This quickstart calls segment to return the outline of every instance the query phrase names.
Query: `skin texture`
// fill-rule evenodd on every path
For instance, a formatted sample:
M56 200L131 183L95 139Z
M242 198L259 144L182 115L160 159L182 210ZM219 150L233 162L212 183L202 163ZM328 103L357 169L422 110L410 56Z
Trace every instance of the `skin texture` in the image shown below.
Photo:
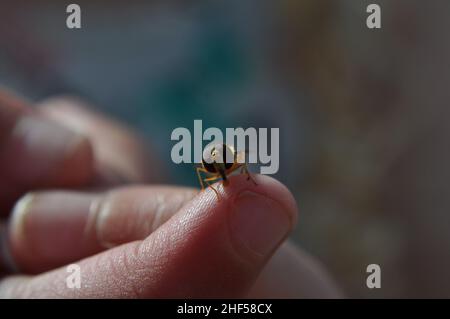
M223 297L340 297L339 291L319 264L292 244L284 242L297 221L297 205L289 190L279 182L267 176L255 176L258 185L248 182L245 175L232 176L226 188L219 184L214 185L220 194L220 201L211 189L200 192L195 189L154 184L161 177L160 170L134 133L116 122L87 110L78 99L57 98L41 103L40 108L34 109L11 94L1 91L0 96L0 175L8 178L8 183L0 184L3 220L0 268L3 274L0 283L0 297L68 297L158 298ZM82 289L68 289L66 285L66 265L75 262L82 267ZM13 168L12 154L21 154L22 170ZM149 173L148 167L157 168ZM6 191L13 184L13 191Z
M30 189L38 187L77 187L87 184L92 176L93 162L93 157L91 144L83 134L76 133L48 119L37 115L35 110L29 107L27 103L13 96L11 92L0 90L0 97L0 211L3 216L10 210L15 201L24 193Z

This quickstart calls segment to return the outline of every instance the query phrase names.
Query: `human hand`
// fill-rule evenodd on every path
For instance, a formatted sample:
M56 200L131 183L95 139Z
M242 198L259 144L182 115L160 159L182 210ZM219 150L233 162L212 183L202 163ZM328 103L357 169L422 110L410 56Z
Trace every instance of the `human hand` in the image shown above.
M277 181L265 176L256 176L258 187L246 182L245 176L235 176L227 189L219 187L223 200L218 201L211 190L199 193L194 189L164 186L130 186L104 190L54 191L47 188L66 188L104 186L122 181L141 182L154 179L145 164L148 160L135 136L115 123L80 108L72 101L52 100L39 113L11 97L0 95L1 128L0 149L0 175L5 177L0 184L2 207L10 207L18 197L33 190L16 204L9 226L5 250L21 273L4 277L0 284L0 297L239 297L245 296L268 297L327 297L338 296L336 289L317 264L289 244L276 251L295 224L297 211L295 202L289 191ZM66 285L66 264L74 262L81 267L81 289L69 289ZM87 137L73 133L66 127L75 128ZM0 262L8 263L4 256Z

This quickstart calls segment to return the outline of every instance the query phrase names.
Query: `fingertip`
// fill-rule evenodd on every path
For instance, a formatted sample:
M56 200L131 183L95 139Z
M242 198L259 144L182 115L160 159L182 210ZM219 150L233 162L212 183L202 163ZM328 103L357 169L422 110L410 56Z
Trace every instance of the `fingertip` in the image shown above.
M267 261L291 232L297 217L297 207L293 197L285 186L272 178L264 176L254 176L257 184L247 181L246 175L237 175L230 178L228 186L218 183L213 185L218 192L219 198L210 187L200 192L174 216L141 243L138 255L140 261L151 269L160 270L153 274L154 285L144 288L149 295L180 297L240 297L246 293ZM155 255L161 258L155 259Z
M276 179L267 175L256 174L252 174L255 183L248 180L246 174L240 174L229 177L229 183L225 186L222 182L218 182L212 185L219 193L219 197L218 199L213 190L208 187L204 192L200 192L201 196L205 197L204 201L224 200L227 201L232 200L240 194L246 191L258 194L264 197L272 200L281 205L283 209L290 217L292 228L293 229L298 220L298 206L295 198L290 190L282 183Z
M268 197L282 205L291 218L292 226L293 227L295 226L298 220L298 215L299 211L297 202L294 196L290 190L282 183L278 180L274 178L267 175L258 175L260 174L254 176L257 184L254 189L256 191L260 191ZM260 186L260 188L257 187Z

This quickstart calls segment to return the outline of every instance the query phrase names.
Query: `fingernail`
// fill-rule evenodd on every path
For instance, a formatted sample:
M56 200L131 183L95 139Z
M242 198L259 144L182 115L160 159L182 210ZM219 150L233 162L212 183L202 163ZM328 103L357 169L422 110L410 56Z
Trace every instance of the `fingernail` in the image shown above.
M85 139L82 135L71 131L57 124L44 119L30 116L27 116L20 119L16 125L12 134L11 150L8 151L15 157L10 159L14 162L14 166L23 178L28 180L32 180L40 176L51 169L57 163L73 155L77 152L78 148L83 146Z
M11 272L18 272L19 269L11 251L13 250L15 251L19 248L18 244L23 243L25 238L26 233L25 226L25 217L33 200L34 196L33 193L29 193L16 202L11 214L12 218L10 221L8 229L8 238L4 240L5 246L4 250L6 253L6 265Z
M68 250L76 250L85 244L87 234L85 233L91 204L94 201L95 195L79 194L69 194L62 192L49 194L40 194L28 195L19 201L14 210L10 230L12 241L16 250L22 255L38 254L41 257L56 258L60 255L66 255Z
M265 196L255 193L249 191L245 191L236 198L235 203L234 210L231 216L231 231L236 240L253 252L262 256L267 256L281 243L290 231L292 226L291 214L277 202Z
M30 207L34 197L33 193L29 193L21 198L15 205L12 211L12 216L10 228L15 237L21 238L25 235L24 224L25 217Z

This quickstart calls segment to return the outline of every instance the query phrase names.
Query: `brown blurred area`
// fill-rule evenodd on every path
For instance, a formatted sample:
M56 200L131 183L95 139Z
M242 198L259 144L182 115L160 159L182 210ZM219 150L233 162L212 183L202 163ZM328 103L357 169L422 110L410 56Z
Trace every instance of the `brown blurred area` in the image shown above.
M357 17L361 12L361 3L352 1L287 1L286 6L289 18L285 22L288 45L284 68L287 73L308 88L313 100L315 117L320 127L316 130L314 159L306 179L297 184L304 215L300 233L308 238L311 250L320 255L353 297L450 297L450 279L446 272L450 261L450 209L448 180L449 174L449 135L448 114L450 65L449 18L449 3L442 1L376 1L382 8L382 30L374 31L360 27ZM361 265L379 263L383 271L382 289L370 291L361 284L364 273Z
M53 26L64 23L65 15L57 1L42 1L37 4L20 3L0 4L0 84L11 87L34 99L68 91L88 97L100 105L101 110L122 117L150 138L155 139L155 130L167 134L175 123L191 122L197 115L210 116L211 122L227 126L234 118L245 119L244 125L280 127L282 132L282 166L278 177L294 192L301 210L300 222L293 239L324 263L349 297L450 297L450 278L446 271L450 266L450 146L449 104L450 98L450 2L442 0L424 1L414 0L378 1L329 0L265 1L229 1L227 5L216 6L207 1L186 4L180 1L125 2L79 1L86 16L83 30L74 35ZM378 3L382 9L382 29L370 30L365 26L366 8L369 3ZM382 289L366 288L366 267L374 262L382 268ZM162 90L172 97L182 91L180 99L155 98ZM166 156L168 139L162 139L159 151ZM180 182L191 181L189 173ZM217 107L223 100L227 107Z

